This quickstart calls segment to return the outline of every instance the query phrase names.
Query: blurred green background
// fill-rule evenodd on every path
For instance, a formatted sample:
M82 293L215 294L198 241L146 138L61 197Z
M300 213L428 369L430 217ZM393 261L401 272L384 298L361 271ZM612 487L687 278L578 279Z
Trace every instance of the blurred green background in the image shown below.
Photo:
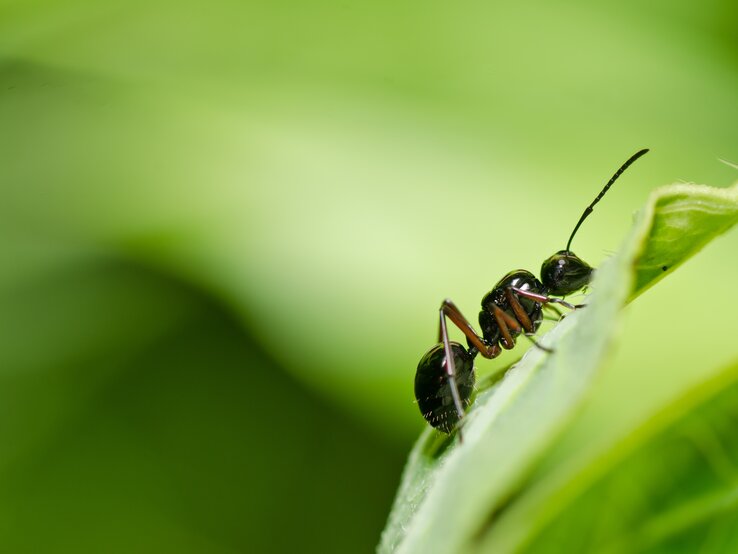
M639 147L651 148L604 200L574 242L574 251L595 265L617 248L651 189L677 180L726 186L738 180L738 170L718 160L738 161L738 9L735 2L563 3L271 1L148 2L1 1L0 15L0 550L14 552L368 552L377 544L409 446L424 424L413 403L412 384L416 362L435 339L438 304L448 295L474 320L481 296L514 267L537 269L544 258L562 247L581 211L618 166ZM564 456L599 436L613 436L734 357L736 298L724 292L738 282L738 234L725 236L630 307L618 349L592 396L555 455ZM480 365L480 374L491 372L519 356L521 349Z

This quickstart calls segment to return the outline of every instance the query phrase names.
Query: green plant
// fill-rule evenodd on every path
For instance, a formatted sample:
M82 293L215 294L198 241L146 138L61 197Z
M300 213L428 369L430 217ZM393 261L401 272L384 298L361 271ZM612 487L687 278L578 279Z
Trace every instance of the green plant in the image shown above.
M551 356L533 348L501 378L501 373L483 384L466 419L463 444L427 428L412 451L380 548L380 552L552 552L633 551L667 549L673 540L683 545L703 540L710 527L701 524L729 511L737 501L738 449L734 423L738 416L738 361L694 389L655 418L637 422L625 439L591 450L577 459L546 461L546 455L580 408L606 358L624 306L738 221L738 185L726 190L694 185L673 185L654 192L620 251L598 270L586 308L572 313L541 340L556 351Z

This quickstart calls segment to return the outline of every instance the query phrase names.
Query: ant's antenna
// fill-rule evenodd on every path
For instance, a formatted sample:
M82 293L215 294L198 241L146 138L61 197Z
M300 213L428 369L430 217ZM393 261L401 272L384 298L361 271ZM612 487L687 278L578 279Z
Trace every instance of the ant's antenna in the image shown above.
M649 151L649 149L642 149L633 155L618 169L592 203L585 209L574 229L568 241L565 251L570 253L570 245L576 233L583 222L592 212L594 206L598 203L621 174L634 162L643 155Z

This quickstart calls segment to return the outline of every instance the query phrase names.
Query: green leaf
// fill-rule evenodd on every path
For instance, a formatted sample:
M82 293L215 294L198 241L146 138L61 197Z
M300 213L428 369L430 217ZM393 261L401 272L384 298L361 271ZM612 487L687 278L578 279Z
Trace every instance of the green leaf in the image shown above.
M653 220L641 250L635 261L636 277L632 296L640 294L701 249L716 236L725 232L738 222L738 213L735 206L738 201L738 186L727 189L718 189L701 185L685 184L670 186L656 191L645 209L656 212L656 217L649 215Z
M564 543L568 552L735 552L738 548L738 509L738 442L734 439L738 419L738 361L678 399L595 459L535 510L526 514L525 552L561 552ZM492 532L480 545L479 552L500 552L512 549L504 533ZM560 511L553 520L542 515L556 505ZM518 525L523 512L519 511L515 518ZM524 545L517 543L516 552ZM602 498L609 501L603 505Z
M533 348L495 385L479 394L466 419L463 444L455 437L444 439L435 430L427 429L413 449L391 514L379 548L379 552L438 553L472 551L487 540L503 510L508 510L525 491L526 481L536 463L568 423L588 390L607 353L617 326L620 312L625 303L695 253L711 239L728 229L738 221L738 186L725 190L702 186L673 185L655 191L619 252L598 270L586 308L571 314L540 340L543 344L556 348L551 356Z

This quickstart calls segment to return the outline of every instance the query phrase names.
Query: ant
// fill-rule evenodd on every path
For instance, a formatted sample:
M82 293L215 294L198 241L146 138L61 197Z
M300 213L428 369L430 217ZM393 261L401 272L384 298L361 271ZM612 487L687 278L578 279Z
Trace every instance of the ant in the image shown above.
M539 344L533 338L543 319L543 309L551 309L561 318L561 312L552 305L557 304L572 310L583 307L566 302L562 298L583 288L591 281L594 269L570 250L571 242L582 224L619 176L634 162L649 151L644 148L634 154L619 168L590 205L584 211L570 236L565 249L557 252L542 263L540 282L531 272L520 269L508 273L482 298L479 319L482 335L478 334L452 301L446 298L442 303L439 312L440 319L439 340L420 360L415 377L415 394L421 413L431 426L449 434L463 418L474 388L474 360L478 354L489 359L498 357L503 349L513 349L518 335L523 334L538 348L547 352L554 351ZM466 336L468 349L457 342L449 340L446 318L450 319Z

